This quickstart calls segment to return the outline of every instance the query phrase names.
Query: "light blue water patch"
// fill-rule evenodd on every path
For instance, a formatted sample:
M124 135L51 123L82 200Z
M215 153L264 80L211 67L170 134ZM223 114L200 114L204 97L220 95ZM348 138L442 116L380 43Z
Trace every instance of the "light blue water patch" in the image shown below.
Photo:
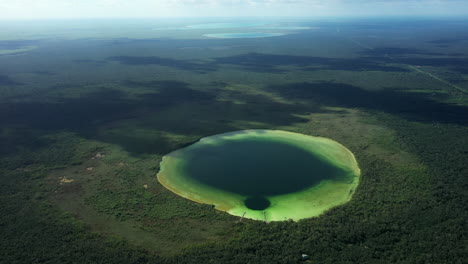
M254 27L256 28L263 29L267 29L284 30L306 30L311 29L310 27L292 26L276 26L278 27L272 26L264 26L266 27L260 26L262 27Z
M217 38L257 38L272 37L286 35L283 33L265 33L253 32L251 33L226 33L212 34L208 34L202 35L206 37Z
M169 27L167 28L154 28L151 30L163 30L161 31L168 30L187 30L191 28L183 27Z
M257 23L210 23L206 24L198 24L186 26L189 28L196 29L216 29L233 28L252 27L256 27L264 25L265 24Z

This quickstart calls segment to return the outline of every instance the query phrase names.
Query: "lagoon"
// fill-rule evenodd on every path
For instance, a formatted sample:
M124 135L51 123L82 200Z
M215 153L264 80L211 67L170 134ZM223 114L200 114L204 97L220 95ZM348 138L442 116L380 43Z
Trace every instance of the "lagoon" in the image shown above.
M238 216L259 220L278 221L291 219L296 220L316 216L333 207L349 201L359 181L360 170L352 153L342 145L330 139L277 130L243 130L206 137L185 148L174 151L163 157L158 178L162 185L180 196L200 203L213 204L216 209Z

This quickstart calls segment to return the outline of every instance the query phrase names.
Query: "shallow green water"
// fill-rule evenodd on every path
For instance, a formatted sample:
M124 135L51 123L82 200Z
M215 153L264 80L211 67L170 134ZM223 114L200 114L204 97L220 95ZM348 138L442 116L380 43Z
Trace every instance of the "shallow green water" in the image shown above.
M263 130L246 130L217 135L205 138L190 146L170 153L163 158L158 178L165 187L186 198L203 203L214 204L217 209L248 218L273 220L298 219L315 216L332 207L349 200L358 182L359 169L352 153L338 143L328 139L281 131Z

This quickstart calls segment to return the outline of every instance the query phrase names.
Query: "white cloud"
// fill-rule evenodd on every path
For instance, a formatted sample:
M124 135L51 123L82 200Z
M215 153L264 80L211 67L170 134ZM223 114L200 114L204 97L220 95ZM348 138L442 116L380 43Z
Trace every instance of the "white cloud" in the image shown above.
M331 16L354 15L425 15L429 14L452 15L468 14L468 1L462 0L9 0L0 0L0 18L73 18L80 17L84 18L91 17L163 17L186 16L276 16L280 15L299 16Z

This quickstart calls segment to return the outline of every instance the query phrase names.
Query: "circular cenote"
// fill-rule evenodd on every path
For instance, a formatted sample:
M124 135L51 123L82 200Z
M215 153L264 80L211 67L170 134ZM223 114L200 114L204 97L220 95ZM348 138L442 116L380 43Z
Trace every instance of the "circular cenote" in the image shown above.
M333 207L349 201L359 181L360 170L353 154L344 146L330 139L276 130L245 130L221 134L203 138L190 146L174 151L163 157L157 177L161 184L178 195L197 202L214 205L216 209L235 215L258 220L279 221L291 219L296 220L316 216Z

